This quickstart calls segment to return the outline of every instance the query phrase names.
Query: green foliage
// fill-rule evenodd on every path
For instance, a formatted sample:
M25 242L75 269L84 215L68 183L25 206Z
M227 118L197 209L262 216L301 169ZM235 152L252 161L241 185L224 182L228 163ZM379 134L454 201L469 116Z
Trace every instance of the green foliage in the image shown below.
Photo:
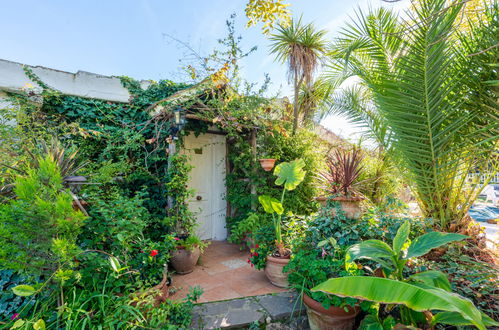
M334 89L350 77L356 77L360 82L353 98L360 102L349 102L357 105L357 113L351 113L346 106L340 111L367 124L377 138L379 143L404 169L403 173L410 182L424 216L435 219L443 230L449 230L452 224L461 221L488 179L483 182L467 182L469 171L479 171L489 179L499 167L496 156L499 131L497 116L497 91L493 84L484 83L497 73L490 63L497 63L497 53L493 49L496 43L494 36L497 32L497 4L490 6L474 30L461 33L453 27L461 20L460 10L465 5L454 0L450 6L446 0L422 1L409 12L410 20L403 20L393 12L385 9L370 10L367 15L359 11L356 20L346 28L335 42L330 53L331 61L331 85ZM350 97L342 94L340 101Z
M354 307L359 301L353 298L340 298L339 296L328 294L321 292L313 292L309 290L330 278L345 276L351 275L344 267L344 261L326 253L322 253L320 249L314 248L301 250L293 255L289 264L285 267L284 271L289 272L288 279L291 286L301 293L304 293L313 299L321 303L326 310L331 306L348 308L347 306Z
M462 296L467 298L474 302L476 306L496 320L499 318L499 303L496 298L499 281L499 269L494 265L470 257L465 254L464 248L449 248L445 254L436 260L430 260L420 261L415 269L417 271L439 270L447 274L453 290Z
M58 277L62 281L66 280L74 263L73 258L79 250L75 243L84 219L83 214L73 209L71 195L63 189L60 171L54 160L47 156L38 160L39 167L35 168L28 168L25 176L18 175L15 184L15 193L17 198L4 205L0 205L0 216L1 222L0 233L0 263L3 268L18 270L30 274L47 274L59 269ZM68 273L62 271L67 269Z
M177 239L176 242L176 246L178 247L182 247L186 249L191 251L195 248L199 248L201 253L203 253L205 248L210 244L208 243L203 241L197 236L193 234L190 234L187 238L183 239Z
M260 203L266 212L272 215L276 238L276 246L281 256L284 256L284 248L282 234L282 216L284 212L283 204L286 190L287 192L293 190L304 180L306 172L302 169L305 165L302 159L298 159L291 162L284 162L277 165L274 171L274 175L277 177L275 184L283 187L280 201L267 195L263 195L259 196Z
M312 289L314 291L320 291L348 297L350 296L381 303L392 304L403 304L412 310L420 312L432 310L454 312L459 314L470 323L476 326L480 329L486 329L485 323L479 310L468 300L459 296L438 288L429 286L422 287L400 281L384 278L357 276L332 278Z
M15 314L22 310L27 312L32 309L36 302L36 300L20 296L15 294L12 289L17 286L32 280L25 276L19 274L11 270L4 269L0 271L0 322L6 322L15 317ZM36 283L37 279L33 279Z
M187 234L191 233L195 224L195 219L193 213L188 208L188 201L194 194L193 190L188 189L189 172L192 168L188 161L187 155L177 154L171 157L171 163L167 173L167 182L166 187L168 192L174 199L173 208L168 211L169 213L166 221L172 224L178 233Z
M249 213L247 217L239 222L231 228L231 234L228 240L233 243L240 243L244 240L249 238L254 240L254 237L259 228L264 225L267 219L264 215L260 215L256 213Z
M345 259L346 269L352 269L358 266L353 262L358 259L367 259L372 260L381 265L388 276L392 276L397 279L402 280L404 266L412 258L421 256L433 249L449 243L465 239L467 236L453 233L431 232L417 237L411 242L408 241L411 224L407 221L400 226L394 239L391 247L386 243L380 240L374 239L369 240L353 245L347 250Z

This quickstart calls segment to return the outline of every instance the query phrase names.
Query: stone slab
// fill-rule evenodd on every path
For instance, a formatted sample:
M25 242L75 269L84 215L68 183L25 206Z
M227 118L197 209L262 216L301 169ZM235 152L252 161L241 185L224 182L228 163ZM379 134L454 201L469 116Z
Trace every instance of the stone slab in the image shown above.
M256 321L260 323L264 322L267 315L263 308L251 297L246 298L216 302L212 302L196 305L193 312L193 329L233 329L244 328Z
M288 318L295 317L306 313L305 307L299 298L299 295L295 292L288 292L290 291L280 293L258 296L255 297L259 304L266 310L272 321L281 320Z

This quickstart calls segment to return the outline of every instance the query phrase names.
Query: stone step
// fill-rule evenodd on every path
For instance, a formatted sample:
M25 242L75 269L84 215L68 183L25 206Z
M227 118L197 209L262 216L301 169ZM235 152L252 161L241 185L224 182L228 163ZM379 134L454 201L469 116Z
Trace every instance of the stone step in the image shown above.
M194 307L193 316L193 329L238 329L247 328L254 324L259 324L279 322L294 324L291 328L307 329L308 325L305 315L305 309L297 293L291 292L286 292L248 297L230 300L211 302L198 304Z

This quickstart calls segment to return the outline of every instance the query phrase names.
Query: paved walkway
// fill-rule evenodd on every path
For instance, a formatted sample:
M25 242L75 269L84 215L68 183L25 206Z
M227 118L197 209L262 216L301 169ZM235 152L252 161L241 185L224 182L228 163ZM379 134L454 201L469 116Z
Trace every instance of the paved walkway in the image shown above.
M188 291L190 286L199 286L205 291L198 302L208 302L225 300L274 293L285 292L286 290L273 286L266 277L263 271L258 271L251 267L247 262L249 255L248 249L241 251L239 245L229 243L225 241L212 241L201 258L199 264L192 273L184 275L174 275L172 286L178 291L170 297L175 300L184 298Z
M225 301L205 303L196 305L193 312L193 321L191 329L246 329L251 325L256 323L260 325L278 322L283 322L288 325L275 327L277 329L299 329L303 330L308 329L308 321L305 315L305 308L295 292L283 292L281 293L250 297Z

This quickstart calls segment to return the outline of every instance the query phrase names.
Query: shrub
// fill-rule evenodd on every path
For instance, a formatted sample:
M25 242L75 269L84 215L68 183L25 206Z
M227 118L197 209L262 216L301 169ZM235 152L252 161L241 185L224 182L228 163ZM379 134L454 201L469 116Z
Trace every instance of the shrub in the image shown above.
M58 277L62 280L66 280L71 274L71 269L74 264L73 258L79 250L75 243L84 219L83 214L72 207L72 197L63 187L60 171L55 162L50 156L38 159L39 166L35 168L27 168L25 177L20 175L16 179L14 191L17 198L8 203L0 206L0 267L17 270L30 274L47 275L58 269Z

